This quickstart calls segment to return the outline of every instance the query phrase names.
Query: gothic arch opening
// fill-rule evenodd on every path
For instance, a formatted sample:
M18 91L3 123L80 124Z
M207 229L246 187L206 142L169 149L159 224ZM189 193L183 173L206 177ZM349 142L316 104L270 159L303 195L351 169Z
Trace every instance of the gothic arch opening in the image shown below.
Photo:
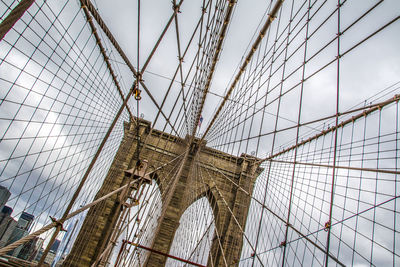
M190 205L181 216L178 229L176 230L169 254L193 262L203 265L207 265L215 229L215 220L213 210L207 197L203 196ZM169 258L167 261L165 266L184 266L185 263Z
M140 197L136 196L138 200L139 205L131 207L123 223L123 230L118 240L112 255L111 262L116 264L116 266L143 266L146 259L149 253L145 250L139 249L135 249L135 246L129 245L126 241L143 245L147 247L151 247L154 237L162 207L161 192L157 181L157 177L153 177L152 185L144 184L142 189L138 189L143 193L139 193ZM132 200L135 197L136 191L132 191Z

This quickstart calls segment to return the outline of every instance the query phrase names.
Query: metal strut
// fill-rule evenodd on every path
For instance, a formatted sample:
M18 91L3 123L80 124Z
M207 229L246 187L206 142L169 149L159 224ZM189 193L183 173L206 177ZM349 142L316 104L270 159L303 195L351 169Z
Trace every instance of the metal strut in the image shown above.
M206 267L206 266L193 262L165 253L158 251L148 247L142 246L142 245L131 242L124 239L123 238L120 252L121 254L125 245L127 244L135 246L139 248L147 250L153 253L159 254L182 262L190 264L196 266L202 267Z

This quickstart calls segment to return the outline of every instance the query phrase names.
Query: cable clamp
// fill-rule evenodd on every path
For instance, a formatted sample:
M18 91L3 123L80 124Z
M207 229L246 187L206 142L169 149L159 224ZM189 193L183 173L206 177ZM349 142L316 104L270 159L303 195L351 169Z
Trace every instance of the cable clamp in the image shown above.
M180 8L178 4L175 4L172 2L173 5L172 8L176 13L181 13Z
M279 246L280 248L285 247L286 247L286 241L282 241Z
M277 17L275 16L274 16L270 14L269 13L269 18L270 22L274 22L272 21Z
M138 199L135 199L133 200L131 205L134 206L138 206L140 203Z
M326 232L330 229L331 225L331 223L332 222L328 221L324 224L324 231L326 231Z
M56 224L56 227L60 227L60 231L62 231L66 232L68 231L64 229L63 224L64 223L62 223L55 218L56 217L49 216L52 222Z
M138 76L138 80L136 80L135 83L133 92L134 96L134 97L137 101L141 100L141 91L138 87L138 81L139 79L140 81L140 76Z

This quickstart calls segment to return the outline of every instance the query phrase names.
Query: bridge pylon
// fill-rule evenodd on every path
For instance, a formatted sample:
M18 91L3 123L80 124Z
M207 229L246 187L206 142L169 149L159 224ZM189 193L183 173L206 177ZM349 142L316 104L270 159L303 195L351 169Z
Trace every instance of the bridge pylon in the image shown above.
M140 160L145 159L149 161L148 171L156 169L160 166L165 165L151 176L158 185L162 198L162 214L158 220L158 225L153 238L152 249L168 254L182 215L189 206L201 197L206 197L212 209L215 226L215 232L208 259L208 266L223 266L225 258L228 265L235 265L239 261L243 244L243 233L245 226L253 188L256 178L262 171L258 164L258 158L243 154L238 157L207 147L205 143L196 138L189 144L190 137L182 138L156 130L150 130L150 122L143 120L139 120L139 128L132 122L124 124L124 136L108 173L95 199L99 198L127 184L130 178L124 171L134 167L137 161L137 130L140 137ZM62 266L91 266L98 259L110 242L112 234L123 209L121 201L121 192L90 209L71 251ZM150 253L145 262L145 266L164 266L168 257L154 253ZM168 163L185 153L189 147L187 159L180 162L183 168L179 177L172 175L174 166ZM198 172L203 173L200 180L195 179L193 173L195 165ZM171 184L171 179L177 179L173 192L167 187ZM132 193L138 187L131 186ZM194 195L188 192L197 192Z

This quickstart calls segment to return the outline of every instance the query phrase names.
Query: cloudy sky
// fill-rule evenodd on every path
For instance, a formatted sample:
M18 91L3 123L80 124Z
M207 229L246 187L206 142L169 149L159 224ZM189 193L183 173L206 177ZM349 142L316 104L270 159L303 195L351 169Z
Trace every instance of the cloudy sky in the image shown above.
M286 1L224 109L207 137L208 145L236 155L254 152L257 157L264 158L296 143L296 137L305 139L335 124L333 117L302 127L273 133L278 130L336 114L336 91L339 83L339 113L386 100L399 93L400 69L400 26L398 20L400 5L397 0L377 1L345 1L340 12L340 30L345 31L340 38L340 54L345 54L340 60L339 73L336 59L337 54L337 1ZM64 201L69 198L88 165L121 102L119 96L95 43L78 2L37 1L1 43L0 66L1 83L0 125L2 134L0 142L1 185L7 186L13 194L9 203L14 209L15 218L25 209L38 216L36 228L42 226L50 214L61 215ZM225 93L261 27L265 23L271 4L268 0L237 1L202 114L204 119L199 132L201 136ZM397 162L397 152L392 151L397 144L396 123L398 111L393 104L379 113L357 122L338 132L340 143L338 162L351 166L394 169ZM134 66L138 66L137 47L137 1L107 1L97 0L92 2ZM305 168L294 175L299 196L295 205L302 214L320 209L317 221L310 220L308 229L301 220L297 226L307 232L322 228L329 205L330 180L324 176L326 169L309 169ZM173 22L143 75L144 82L160 106L179 63L175 25ZM172 13L171 1L159 0L141 1L139 68L143 65ZM292 165L265 163L265 169L271 168L269 177L265 171L257 181L254 197L274 209L282 210L282 217L287 218L287 204L276 202L280 198L289 199ZM368 191L378 195L378 199L363 202L366 208L399 194L395 191L386 189L397 186L394 174L381 182L382 175L371 175L367 188L358 189L361 185L361 173L336 173L346 181L354 181L355 192L344 191L336 199L342 199L346 208L337 210L336 220L345 219L345 212L360 212L360 204L346 204L351 199L366 198ZM128 113L124 112L102 154L76 207L86 203L98 189L99 184L89 182L105 175L122 136L122 121L128 120ZM183 60L182 73L189 78L182 91L180 73L176 77L162 110L166 115L172 112L179 93L191 94L194 89L188 86L195 77L189 69L197 50L197 35ZM200 17L203 1L184 1L178 14L180 46L184 50ZM299 155L304 162L331 164L334 133L303 147ZM134 81L132 75L103 33L98 29L125 95ZM260 218L260 206L253 202L246 231L253 234L267 230L258 226L273 223L277 219L266 213L264 220ZM146 120L154 121L158 110L144 91L138 108ZM286 228L277 224L276 235L270 237L256 250L262 254L275 246ZM379 263L387 254L368 248L368 253L351 263L375 260ZM170 121L180 123L181 136L187 134L182 116L175 109ZM2 20L16 3L12 1L1 1ZM369 220L364 229L369 240L374 240L374 232L368 228L377 226ZM171 131L164 118L160 115L155 128ZM397 237L395 233L388 245L380 240L376 241L378 248L387 248L396 243ZM366 149L356 153L348 144L359 144L358 148L366 146L366 140L373 140ZM272 254L264 259L272 264L278 261L278 252L274 249ZM285 161L294 161L293 150L278 159ZM313 187L322 191L324 197L318 198L310 191ZM310 4L311 21L306 28L307 9ZM128 105L136 115L136 103L132 99ZM304 42L307 32L312 35L305 48ZM303 201L313 199L313 204L307 208ZM243 253L243 259L251 254L246 246ZM177 109L182 106L182 96L178 96ZM352 113L340 118L339 122L357 114ZM264 198L264 191L269 191L270 200ZM341 256L347 260L351 252L347 252ZM340 230L338 236L346 235L346 230ZM288 35L290 17L294 18ZM339 254L338 241L333 245ZM248 234L253 243L256 235ZM345 181L340 188L350 187ZM366 159L368 153L376 161ZM304 56L308 60L303 69ZM301 84L302 74L307 80ZM348 232L356 232L353 225ZM299 251L307 246L301 243ZM394 259L386 262L395 265Z

